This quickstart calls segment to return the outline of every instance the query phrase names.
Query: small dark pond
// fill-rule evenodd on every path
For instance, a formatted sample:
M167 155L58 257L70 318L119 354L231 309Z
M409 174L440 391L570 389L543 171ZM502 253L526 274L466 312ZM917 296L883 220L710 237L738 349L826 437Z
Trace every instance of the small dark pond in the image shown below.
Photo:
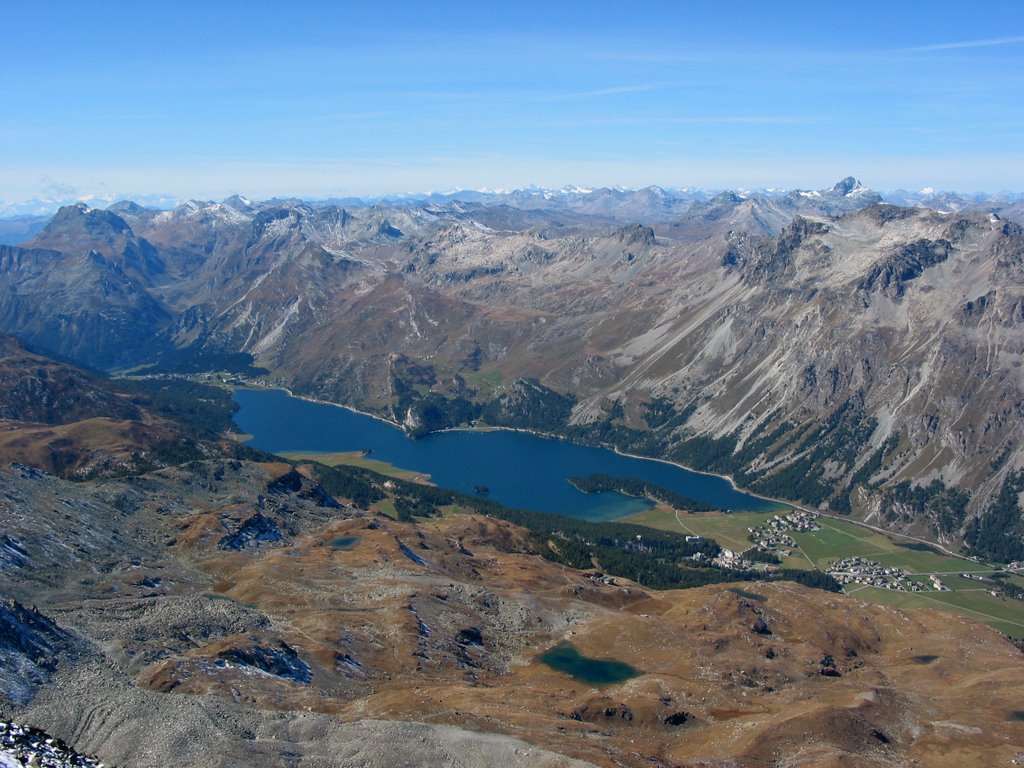
M1024 722L1024 710L1012 710L1006 715L1006 720L1010 722Z
M757 602L765 602L768 600L765 596L738 588L729 588L728 591L745 598Z
M354 547L359 543L360 537L356 535L349 535L336 538L328 542L329 546L335 549L344 550L352 549Z
M571 643L563 642L538 656L537 660L553 669L560 671L581 682L593 685L609 685L639 676L643 673L622 661L590 658L582 655Z
M940 657L936 655L917 655L910 658L915 664L925 665L930 664L938 660Z
M939 555L944 554L935 548L925 543L914 542L908 543L903 543L897 542L897 546L906 549L914 551L931 553Z

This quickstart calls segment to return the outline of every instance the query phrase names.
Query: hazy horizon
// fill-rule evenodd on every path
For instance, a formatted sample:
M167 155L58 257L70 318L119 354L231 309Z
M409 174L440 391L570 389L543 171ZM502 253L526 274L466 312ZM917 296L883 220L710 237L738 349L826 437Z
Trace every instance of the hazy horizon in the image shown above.
M727 187L675 186L652 184L641 187L612 184L602 184L591 187L569 184L553 187L534 185L512 188L461 188L441 190L393 191L382 194L316 195L286 195L280 194L261 197L238 192L216 197L186 196L182 197L159 193L145 193L103 197L92 194L59 196L18 201L0 200L0 218L50 215L60 207L82 202L92 208L104 208L119 202L131 201L150 208L170 210L189 201L206 202L221 202L236 195L255 203L265 203L273 200L298 199L308 203L318 203L335 199L358 200L364 203L413 201L435 196L456 196L468 193L491 194L496 195L530 191L592 193L605 189L628 191L637 191L652 187L660 188L669 194L689 192L716 194L723 192L784 194L789 192L830 189L839 179L816 188L807 185L795 187L768 186L764 187ZM1011 199L1024 198L1024 189L976 190L953 190L928 188L914 189L903 187L888 189L876 189L869 184L862 185L884 197L902 193L911 195L950 194L968 198L1005 196Z
M771 186L755 187L699 186L671 186L667 184L648 184L644 186L629 186L622 184L598 184L591 187L584 187L577 184L564 184L552 187L535 184L512 188L492 187L392 191L383 195L360 194L332 196L274 195L264 198L237 192L220 197L178 196L159 194L149 194L103 197L93 195L41 198L24 201L0 200L0 218L50 215L63 206L83 203L92 208L105 208L120 202L131 202L150 208L170 210L189 201L206 202L221 202L237 195L254 203L265 203L270 201L296 199L308 203L320 203L332 200L357 200L363 203L414 201L431 197L457 196L467 194L489 194L500 195L532 190L559 191L582 194L591 194L601 189L639 190L650 187L659 187L672 194L688 190L712 195L724 192L784 194L799 190L828 189L841 179L816 187L806 185L793 187ZM1007 196L1012 199L1024 198L1024 189L937 189L930 187L915 189L900 187L889 189L875 189L869 184L863 185L885 197L903 193L910 195L953 195L967 198Z

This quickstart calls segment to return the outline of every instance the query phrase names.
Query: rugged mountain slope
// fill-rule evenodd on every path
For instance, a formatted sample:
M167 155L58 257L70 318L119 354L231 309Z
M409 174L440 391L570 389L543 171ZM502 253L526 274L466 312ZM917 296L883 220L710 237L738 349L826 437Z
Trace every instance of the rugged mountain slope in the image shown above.
M702 435L724 442L730 455L718 465L739 472L763 490L820 504L831 496L834 508L849 510L844 493L854 490L852 502L867 514L880 514L880 498L868 489L875 484L940 482L976 490L976 510L1020 462L1020 358L1021 254L1024 250L1020 228L985 214L960 217L876 206L832 221L796 220L777 241L721 273L714 291L662 317L653 329L608 353L627 373L612 396L634 389L690 403L691 416L675 434L681 439ZM946 521L945 534L958 527Z
M24 247L0 245L0 328L42 348L84 361L97 367L114 367L136 360L156 343L158 334L170 320L170 313L148 288L166 268L153 246L135 236L123 219L112 213L79 205L62 208L49 225Z
M554 247L522 269L523 235L510 235L489 250L464 233L447 233L443 247L434 240L410 261L415 280L479 303L499 301L546 311L544 326L531 334L527 348L510 353L521 375L542 375L546 384L582 395L574 419L579 423L599 421L611 413L609 401L633 402L638 418L626 424L653 430L661 450L684 461L741 474L743 481L769 493L875 517L888 524L912 522L891 517L902 499L871 488L908 482L980 489L970 510L939 497L913 518L924 533L955 538L967 514L983 508L1019 464L1020 343L1020 228L989 214L949 215L876 205L836 219L797 219L776 239L746 235L685 250L640 231L576 243L578 257ZM652 399L664 401L682 418L653 419L642 402Z
M360 406L419 427L472 417L527 378L576 403L570 423L548 423L547 428L734 474L741 482L772 494L869 518L990 553L995 530L1010 528L1012 545L998 557L1024 557L1024 525L1011 496L1022 479L1021 294L1024 241L1019 226L990 213L946 213L878 204L878 196L849 177L827 190L785 194L725 193L709 199L609 190L436 199L350 208L293 201L190 203L165 213L119 203L116 213L65 208L32 244L0 251L0 327L42 346L106 368L143 364L227 366L233 355L250 355L280 380L307 394ZM655 225L621 222L634 213Z

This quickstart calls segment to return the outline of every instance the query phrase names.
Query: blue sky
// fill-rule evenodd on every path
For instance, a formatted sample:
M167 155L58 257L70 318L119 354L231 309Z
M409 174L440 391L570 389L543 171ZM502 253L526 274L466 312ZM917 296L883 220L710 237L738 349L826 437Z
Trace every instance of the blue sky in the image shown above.
M851 173L875 189L1024 190L1024 6L1017 2L885 2L833 3L565 2L301 3L24 3L13 0L2 9L4 61L0 68L0 199L162 193L183 197L218 198L237 192L260 198L283 194L310 197L461 188L584 185L818 188Z

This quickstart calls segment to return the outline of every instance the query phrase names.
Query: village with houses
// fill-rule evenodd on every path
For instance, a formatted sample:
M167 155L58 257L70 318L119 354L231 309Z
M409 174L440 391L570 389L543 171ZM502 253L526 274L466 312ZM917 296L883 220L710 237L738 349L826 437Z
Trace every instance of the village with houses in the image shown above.
M736 570L756 570L775 571L783 560L800 550L793 532L814 532L823 529L818 521L819 515L811 511L795 510L786 514L774 514L759 525L747 528L747 537L752 545L742 552L724 547L712 563L720 567ZM950 588L943 580L940 574L914 573L895 565L886 565L864 556L846 556L831 561L823 570L841 584L847 592L863 587L871 587L907 593L950 592ZM996 598L1008 597L1024 600L1024 589L974 573L961 573L962 577L980 582L980 587ZM1021 564L1011 563L1005 570L1011 572Z
M776 514L759 526L748 528L748 538L753 545L743 553L737 553L724 548L715 563L723 567L743 569L758 568L773 570L783 558L788 557L797 547L797 543L789 533L793 531L811 532L820 530L815 513L801 510L795 510L787 514Z
M913 592L930 591L922 581L912 579L910 574L898 567L887 567L869 559L855 556L841 559L832 563L827 572L841 584L846 585L855 584L899 591L908 591ZM948 591L948 587L934 574L929 576L932 591Z

